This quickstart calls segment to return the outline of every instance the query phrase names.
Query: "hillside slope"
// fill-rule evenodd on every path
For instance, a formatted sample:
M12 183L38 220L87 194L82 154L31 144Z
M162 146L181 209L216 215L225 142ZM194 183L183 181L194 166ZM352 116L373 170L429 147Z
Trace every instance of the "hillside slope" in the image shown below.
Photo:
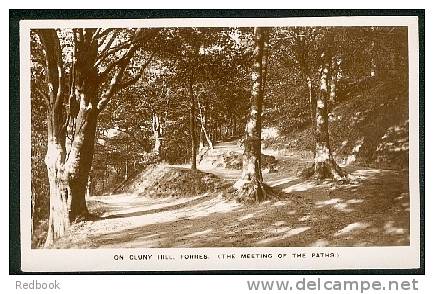
M340 101L329 116L329 129L331 146L340 164L346 165L354 162L371 166L386 168L406 168L408 164L408 153L409 145L408 136L409 132L408 111L408 89L400 80L369 80L348 87L346 94L341 96ZM279 153L283 154L301 150L312 150L314 142L310 123L306 126L287 135L275 136L264 141L266 147L276 149Z

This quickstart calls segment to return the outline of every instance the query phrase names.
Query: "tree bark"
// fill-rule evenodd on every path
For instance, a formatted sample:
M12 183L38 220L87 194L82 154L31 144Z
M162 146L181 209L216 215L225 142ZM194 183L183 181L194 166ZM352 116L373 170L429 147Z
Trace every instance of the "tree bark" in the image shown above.
M254 31L255 42L255 46L253 59L254 61L252 69L252 79L251 102L250 111L245 130L243 161L243 165L241 178L233 185L239 192L241 197L249 201L263 201L267 197L263 181L261 169L261 118L263 98L264 80L263 74L264 52L265 33L263 28L256 27Z
M314 126L315 146L315 152L314 163L312 167L308 169L307 176L312 176L317 179L331 178L337 180L344 180L345 174L341 168L336 163L333 157L331 148L330 148L328 124L328 99L327 82L329 70L328 68L328 64L323 61L320 71L319 95L317 96L315 108L315 116L316 122Z
M328 108L330 112L334 106L336 102L336 88L337 76L336 61L336 57L333 57L331 61L331 66L330 79L330 88L329 103Z
M98 47L97 42L92 42L91 36L95 34L96 29L78 29L74 31L75 43L75 61L73 64L74 69L72 78L73 82L71 86L70 101L70 108L68 113L70 125L68 137L73 139L67 142L70 144L64 170L67 174L71 192L70 216L71 220L79 218L85 218L88 214L85 197L87 183L93 159L96 131L98 113L97 108L98 75L96 67L94 65L97 59ZM74 104L78 110L74 110Z
M92 172L91 170L88 177L88 180L86 188L86 201L89 200L89 199L93 192L93 187L92 174L91 176Z
M70 211L70 219L74 220L78 218L85 218L88 214L88 212L85 197L86 187L93 158L94 152L95 135L97 120L96 111L88 110L83 112L81 121L78 117L76 120L80 123L75 126L77 128L65 165L65 172L67 176L71 194Z
M213 144L209 135L208 134L206 127L207 124L206 113L204 114L202 110L202 106L199 100L198 99L198 104L200 123L200 147L202 148L204 147L204 143L203 138L204 136L210 149L213 150L214 148Z
M196 171L197 167L197 144L196 123L196 110L195 108L196 104L194 95L193 91L193 87L191 77L188 82L188 90L190 98L190 124L191 146L191 169Z
M154 113L152 119L152 128L154 139L154 145L153 152L160 156L161 152L161 128L160 119L158 115L159 114Z

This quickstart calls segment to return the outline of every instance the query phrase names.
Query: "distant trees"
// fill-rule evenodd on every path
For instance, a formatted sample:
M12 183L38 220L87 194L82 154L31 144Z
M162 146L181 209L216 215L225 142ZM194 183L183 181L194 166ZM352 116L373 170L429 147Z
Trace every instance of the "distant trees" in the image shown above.
M167 40L167 46L162 53L163 59L167 61L169 70L173 77L169 82L169 87L177 89L178 93L170 98L178 100L174 103L179 107L183 106L188 111L189 155L192 170L197 168L198 150L206 145L211 149L216 140L222 140L223 132L229 129L228 118L233 116L239 109L244 107L243 103L238 103L247 99L247 93L243 87L245 82L238 82L244 78L245 72L239 68L246 65L238 63L244 60L243 47L237 44L238 39L234 37L236 30L229 28L171 28L166 30ZM185 117L181 115L178 119L178 128ZM241 116L240 121L245 119Z

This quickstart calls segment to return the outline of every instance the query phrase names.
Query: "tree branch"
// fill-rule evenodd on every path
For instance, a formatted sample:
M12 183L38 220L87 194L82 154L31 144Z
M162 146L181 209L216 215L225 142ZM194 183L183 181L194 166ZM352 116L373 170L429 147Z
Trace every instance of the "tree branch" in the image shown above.
M98 28L93 35L91 39L91 43L98 42L99 39L103 37L104 37L104 39L115 29L108 28L110 29L105 29L105 30L101 28Z
M152 60L154 55L155 55L155 51L154 51L143 66L138 74L127 81L123 83L121 83L117 86L118 88L118 90L125 88L137 82L143 74L145 70Z
M63 85L64 81L63 72L62 49L60 45L60 41L58 36L56 30L52 29L40 29L36 31L40 38L41 42L45 48L46 67L48 87L49 88L50 106L58 107L61 102L63 91Z
M112 48L110 48L114 40L111 39L110 42L109 46L105 46L105 47L98 58L97 57L97 61L95 65L97 66L109 56L117 52L130 46L134 46L138 47L139 43L146 41L146 42L150 40L152 37L156 35L156 31L151 31L147 33L143 34L144 29L138 29L135 33L133 38L130 40L120 44ZM115 34L113 34L117 36L119 32Z
M97 59L95 66L96 67L107 57L112 53L108 53L113 43L116 39L116 38L119 34L119 31L115 31L109 40L101 51L100 55ZM122 49L121 47L119 50ZM125 45L125 43L122 44Z

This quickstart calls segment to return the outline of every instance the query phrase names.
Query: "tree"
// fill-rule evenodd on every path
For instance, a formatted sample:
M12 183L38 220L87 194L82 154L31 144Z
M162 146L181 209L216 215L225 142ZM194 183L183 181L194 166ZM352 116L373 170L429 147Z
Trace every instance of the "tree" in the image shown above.
M255 26L254 31L254 45L252 73L251 75L252 83L250 107L250 111L245 130L242 174L240 179L233 186L244 196L249 200L257 201L261 201L265 200L267 196L265 187L263 181L261 167L261 118L265 83L264 68L266 58L265 45L267 37L267 29Z
M315 123L314 127L315 145L315 153L313 166L309 172L310 174L319 179L330 178L337 180L342 180L346 175L340 167L338 166L333 157L330 145L329 135L328 120L329 113L328 108L329 99L331 98L329 95L327 82L329 78L329 65L326 53L323 53L322 58L322 64L320 70L319 92L315 103Z
M298 81L304 85L302 92L303 101L298 100L296 105L301 105L304 109L310 111L299 111L299 115L307 116L306 114L310 113L310 119L312 130L313 144L312 149L314 156L314 164L305 171L306 176L320 179L329 178L340 180L345 177L345 173L336 163L331 149L329 136L328 121L331 110L331 106L335 103L336 95L338 64L338 60L342 58L341 45L341 40L335 38L339 30L333 30L329 28L313 27L297 27L295 28L287 28L281 29L277 35L278 41L282 51L281 55L288 67L292 68L293 80Z
M45 161L48 172L50 195L49 227L45 246L50 246L56 239L64 235L72 221L86 217L88 213L85 197L86 188L88 181L94 152L95 134L98 115L107 105L112 96L121 89L130 86L139 80L147 63L129 69L129 64L137 50L155 35L153 31L137 30L132 31L108 29L75 29L71 31L57 31L53 29L40 29L35 32L39 36L43 49L45 58L46 88L40 91L45 94L47 104L48 140ZM63 56L63 49L70 51L71 55ZM69 77L68 81L65 76L69 71Z

